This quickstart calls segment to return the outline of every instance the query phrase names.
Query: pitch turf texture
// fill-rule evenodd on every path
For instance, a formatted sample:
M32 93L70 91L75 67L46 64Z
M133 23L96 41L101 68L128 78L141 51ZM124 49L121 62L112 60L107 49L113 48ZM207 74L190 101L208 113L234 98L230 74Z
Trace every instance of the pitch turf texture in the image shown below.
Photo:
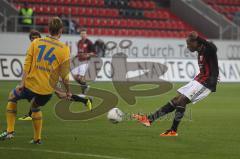
M13 140L0 142L0 159L33 159L43 158L66 159L76 159L74 158L89 159L105 158L112 159L124 158L135 159L189 159L187 158L196 159L239 159L240 155L240 128L239 124L240 120L240 100L239 96L240 84L220 84L217 93L194 105L189 105L186 116L180 126L179 131L179 136L171 138L167 137L165 138L159 137L159 134L170 127L172 120L172 116L156 122L151 128L147 128L134 121L124 121L118 124L112 124L106 118L106 114L92 120L86 121L62 121L55 116L53 107L58 99L54 96L50 102L42 109L44 117L43 136L43 145L31 145L27 143L32 138L32 125L31 121L16 121L16 136ZM166 94L158 96L143 98L138 98L135 106L129 106L121 99L119 100L118 107L125 112L129 113L136 112L144 112L148 113L155 110L173 97L176 93L176 89L184 84L174 84L174 88ZM0 116L1 130L6 129L5 110L8 93L18 82L6 82L1 81L0 88ZM93 83L92 87L100 88L111 91L117 95L111 83ZM27 112L29 108L29 103L25 102L19 102L18 111L18 117ZM76 105L71 108L75 111L84 111L82 105ZM96 99L95 103L100 102Z

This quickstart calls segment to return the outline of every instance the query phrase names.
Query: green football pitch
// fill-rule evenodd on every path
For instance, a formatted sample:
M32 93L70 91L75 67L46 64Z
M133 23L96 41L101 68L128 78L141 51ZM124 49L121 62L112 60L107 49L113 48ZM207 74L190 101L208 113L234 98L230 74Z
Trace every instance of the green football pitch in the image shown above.
M117 159L121 158L126 159L183 159L239 159L240 155L240 99L239 95L240 91L240 84L219 84L217 93L212 94L204 100L194 105L189 105L186 115L178 130L179 137L159 137L159 134L169 128L171 124L173 115L170 115L155 123L149 128L144 127L135 121L126 120L118 124L113 124L108 121L105 114L91 120L85 121L64 121L55 116L54 109L54 105L58 100L56 96L42 109L44 117L43 134L43 145L31 145L27 143L32 138L32 125L31 121L16 121L16 135L13 140L5 141L0 141L0 159L35 159L42 158L65 159L96 159L100 158L113 159ZM152 112L172 98L176 93L176 89L184 84L174 84L174 88L170 91L162 95L151 97L137 98L137 102L134 106L130 106L119 97L118 107L126 113L129 114L136 112L140 112L147 113ZM0 127L1 131L6 130L5 110L8 93L18 82L12 82L0 81ZM117 95L116 91L113 87L111 83L102 82L92 83L91 87L99 88L107 90ZM18 103L18 118L27 112L30 106L25 100ZM84 111L85 109L81 104L74 104L71 108L72 111ZM95 104L99 103L97 98Z

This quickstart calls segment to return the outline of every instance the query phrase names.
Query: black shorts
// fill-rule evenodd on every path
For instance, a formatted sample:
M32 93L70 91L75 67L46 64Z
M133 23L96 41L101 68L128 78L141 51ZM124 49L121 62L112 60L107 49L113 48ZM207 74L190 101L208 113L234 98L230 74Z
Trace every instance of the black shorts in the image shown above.
M27 88L25 88L19 93L18 94L15 88L12 92L13 93L15 97L14 98L9 100L10 101L15 102L15 103L19 100L23 99L27 99L29 102L33 100L35 101L33 102L39 106L43 106L51 99L52 95L53 94L45 95L41 95L33 92Z

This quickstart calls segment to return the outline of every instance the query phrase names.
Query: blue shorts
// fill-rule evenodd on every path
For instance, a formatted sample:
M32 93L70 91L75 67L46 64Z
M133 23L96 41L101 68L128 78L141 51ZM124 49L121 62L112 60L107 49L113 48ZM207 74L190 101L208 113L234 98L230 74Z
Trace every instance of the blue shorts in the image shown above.
M10 101L17 103L18 99L19 100L25 99L28 100L29 102L33 100L35 101L33 102L39 106L43 106L51 99L52 95L53 94L45 95L41 95L33 92L29 89L27 88L25 88L19 93L18 94L15 88L12 93L13 93L15 97L14 98L9 100Z

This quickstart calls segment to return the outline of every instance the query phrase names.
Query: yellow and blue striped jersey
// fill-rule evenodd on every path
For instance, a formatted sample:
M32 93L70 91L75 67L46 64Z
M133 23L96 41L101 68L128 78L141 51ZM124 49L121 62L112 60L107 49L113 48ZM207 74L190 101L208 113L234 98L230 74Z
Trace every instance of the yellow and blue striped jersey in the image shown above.
M70 56L70 50L68 46L58 40L51 37L46 37L44 38L40 38L36 39L33 41L28 49L24 65L24 72L28 74L27 75L25 81L25 87L38 94L43 95L51 94L52 93L54 88L51 86L50 82L51 78L55 76L55 80L58 80L58 77L60 77L64 79L69 78L68 75L70 68L69 60ZM53 76L52 76L53 72L55 75Z

